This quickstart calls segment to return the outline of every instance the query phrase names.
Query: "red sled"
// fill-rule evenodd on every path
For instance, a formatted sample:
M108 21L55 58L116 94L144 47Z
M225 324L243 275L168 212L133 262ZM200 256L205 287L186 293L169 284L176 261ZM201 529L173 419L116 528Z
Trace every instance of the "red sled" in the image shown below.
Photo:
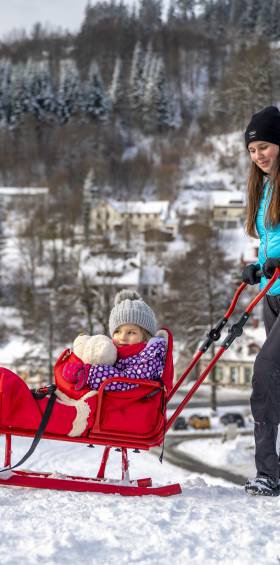
M167 329L168 343L165 366L161 383L144 380L137 380L138 387L128 391L118 392L106 392L105 387L110 381L131 382L135 385L135 380L119 377L114 377L105 381L97 393L90 390L74 391L71 384L65 382L61 375L65 362L73 359L74 355L70 350L64 351L55 364L54 372L58 393L51 415L41 437L45 439L105 446L97 476L92 478L14 469L11 460L11 448L12 436L35 438L49 400L47 395L42 398L34 398L27 386L19 376L4 368L0 368L0 434L6 436L4 468L0 470L0 485L50 489L83 492L94 492L118 494L129 496L155 495L166 496L182 493L180 483L154 486L151 478L140 478L132 481L129 474L128 449L147 451L156 446L163 446L166 433L227 348L242 334L243 328L256 304L260 301L280 275L280 269L276 269L273 276L262 291L250 303L238 321L229 328L228 334L215 355L169 418L167 420L167 409L170 401L202 356L213 342L220 339L222 331L232 314L240 295L247 285L243 282L236 291L230 306L221 321L208 332L204 341L177 383L173 387L173 360L172 353L173 341L171 332ZM122 478L118 480L106 478L105 473L111 448L120 448L122 455Z

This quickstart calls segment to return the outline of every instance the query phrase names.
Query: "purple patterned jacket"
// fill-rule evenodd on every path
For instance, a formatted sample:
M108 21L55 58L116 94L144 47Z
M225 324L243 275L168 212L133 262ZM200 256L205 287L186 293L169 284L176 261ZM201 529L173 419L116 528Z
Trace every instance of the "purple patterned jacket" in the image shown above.
M91 389L98 390L103 382L107 379L114 376L127 377L135 379L160 380L164 367L167 343L165 339L161 337L156 337L150 339L145 348L138 354L124 358L118 358L114 366L108 365L91 365L87 380L87 384ZM104 387L108 391L126 391L138 385L113 382Z

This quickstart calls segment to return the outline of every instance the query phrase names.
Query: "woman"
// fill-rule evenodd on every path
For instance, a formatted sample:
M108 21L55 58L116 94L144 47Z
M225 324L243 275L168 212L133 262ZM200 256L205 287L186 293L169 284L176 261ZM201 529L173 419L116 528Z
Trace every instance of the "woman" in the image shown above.
M245 143L251 158L251 170L248 183L247 229L249 235L260 239L258 262L245 267L243 271L243 281L249 284L255 284L259 282L262 289L267 283L267 278L271 278L276 267L280 267L280 114L279 110L272 105L253 115L251 120L245 132ZM252 383L251 408L254 419L255 455L257 474L256 479L246 481L245 489L247 493L270 496L278 496L280 492L279 469L279 459L276 448L278 428L280 421L280 281L278 278L264 298L264 321L266 333L266 340L255 360ZM258 275L260 269L264 272L260 280Z

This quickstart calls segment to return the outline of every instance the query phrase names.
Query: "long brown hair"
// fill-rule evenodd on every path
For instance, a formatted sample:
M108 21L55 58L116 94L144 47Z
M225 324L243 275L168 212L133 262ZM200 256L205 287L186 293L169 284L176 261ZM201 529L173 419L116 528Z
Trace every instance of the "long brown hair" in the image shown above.
M256 164L252 162L248 182L246 217L246 230L249 236L257 238L258 237L256 231L256 219L263 191L264 182L267 178L262 171ZM270 183L273 188L272 194L266 216L265 221L266 223L270 222L272 226L276 226L280 221L280 154L278 158L277 168L274 174L270 176Z

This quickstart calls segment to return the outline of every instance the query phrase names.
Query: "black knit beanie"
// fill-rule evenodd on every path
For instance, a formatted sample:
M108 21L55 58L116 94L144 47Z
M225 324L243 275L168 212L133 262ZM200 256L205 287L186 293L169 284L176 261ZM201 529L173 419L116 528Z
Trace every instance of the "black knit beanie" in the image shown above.
M258 112L253 115L250 122L247 127L245 133L245 143L247 149L250 142L259 141L263 141L272 143L280 146L280 113L277 107L273 106L269 106Z

